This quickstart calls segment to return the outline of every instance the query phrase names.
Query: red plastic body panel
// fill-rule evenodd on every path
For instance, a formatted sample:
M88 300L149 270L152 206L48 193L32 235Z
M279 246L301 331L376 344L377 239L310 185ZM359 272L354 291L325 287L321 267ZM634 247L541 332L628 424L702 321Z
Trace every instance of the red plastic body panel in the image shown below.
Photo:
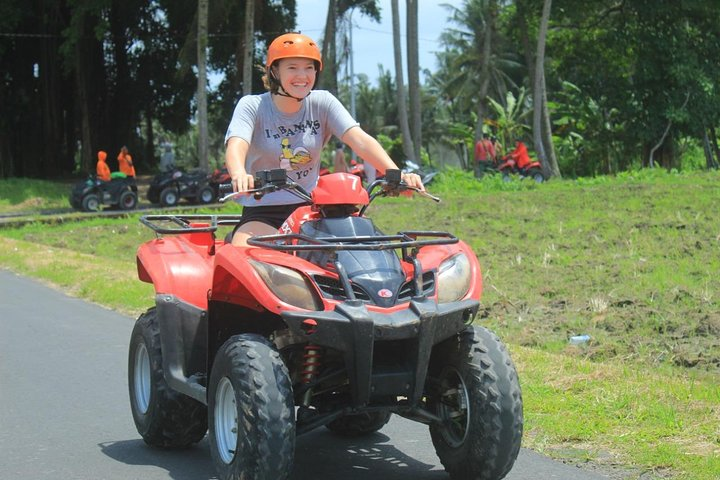
M301 225L306 221L311 220L316 220L322 217L320 213L313 210L313 207L309 206L303 206L297 208L288 218L279 229L279 232L284 234L299 233Z
M214 257L214 249L223 243L215 241L211 233L193 233L186 235L168 236L147 242L140 246L137 253L138 275L141 280L153 284L157 294L170 293L206 311L208 307L208 292L211 288Z

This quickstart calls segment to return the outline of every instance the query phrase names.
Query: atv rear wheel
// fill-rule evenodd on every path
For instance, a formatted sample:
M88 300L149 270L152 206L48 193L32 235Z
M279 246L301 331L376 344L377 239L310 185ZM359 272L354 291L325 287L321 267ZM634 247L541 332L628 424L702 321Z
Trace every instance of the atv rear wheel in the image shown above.
M204 185L199 191L196 197L196 202L200 204L208 204L213 202L215 198L215 192L213 188L208 185Z
M437 454L446 470L453 479L499 480L511 470L519 452L523 427L522 399L517 373L505 347L493 333L483 327L470 327L438 346L431 361L432 376L438 381L429 398L429 405L443 422L430 425L431 437Z
M138 200L137 198L137 194L130 190L126 190L121 193L119 200L119 205L122 210L131 210L136 208Z
M295 444L295 419L292 389L288 371L276 349L262 336L251 334L231 336L219 350L214 360L209 386L209 437L211 453L221 480L236 480L248 478L259 480L279 480L288 478L292 468Z
M100 201L98 195L94 194L87 194L82 200L82 210L88 212L94 211L98 211L100 207Z
M366 412L366 413L347 415L330 422L325 426L332 432L345 437L357 437L367 435L379 431L383 426L387 424L391 416L391 412Z
M171 207L176 205L179 201L179 194L178 190L174 187L167 187L160 192L159 200L162 207Z
M207 430L207 407L196 400L171 389L167 384L163 374L160 335L156 311L153 307L138 318L132 333L129 352L128 369L128 382L131 408L136 427L145 442L153 447L178 448L185 448L200 441L204 437Z

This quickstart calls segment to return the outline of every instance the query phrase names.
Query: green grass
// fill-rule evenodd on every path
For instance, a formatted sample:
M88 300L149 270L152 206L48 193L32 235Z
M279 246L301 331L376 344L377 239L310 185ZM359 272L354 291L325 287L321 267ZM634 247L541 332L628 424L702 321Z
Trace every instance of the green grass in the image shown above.
M631 478L686 478L703 480L720 478L720 277L720 222L716 216L720 194L719 173L671 174L659 172L633 172L622 176L547 183L543 185L517 181L506 184L493 177L479 182L460 172L448 172L432 190L444 199L438 206L422 198L379 200L367 213L387 232L409 229L450 230L471 245L483 265L484 293L480 318L475 320L497 332L509 345L520 374L525 406L525 446L568 461L624 466ZM137 316L152 302L152 287L136 280L134 256L138 245L154 236L133 217L126 219L105 219L0 230L0 265L52 282L73 294ZM583 346L568 345L568 336L587 333L592 340Z
M68 199L73 182L58 182L19 178L0 179L0 214L32 212L70 207Z

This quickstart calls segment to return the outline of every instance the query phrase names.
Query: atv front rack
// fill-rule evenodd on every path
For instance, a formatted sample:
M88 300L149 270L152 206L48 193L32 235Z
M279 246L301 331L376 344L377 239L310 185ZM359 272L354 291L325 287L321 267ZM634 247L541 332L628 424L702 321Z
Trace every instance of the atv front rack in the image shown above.
M398 249L405 251L410 248L418 249L425 246L455 244L460 240L449 232L431 231L404 231L394 235L371 236L335 237L321 237L315 238L300 234L281 234L257 236L249 238L247 242L249 245L283 251L341 251L345 250L364 251L372 251ZM418 237L430 237L422 240Z
M207 232L215 232L219 226L232 225L236 225L242 217L241 215L207 215L199 214L177 215L145 215L140 218L140 222L148 227L158 234L181 234Z

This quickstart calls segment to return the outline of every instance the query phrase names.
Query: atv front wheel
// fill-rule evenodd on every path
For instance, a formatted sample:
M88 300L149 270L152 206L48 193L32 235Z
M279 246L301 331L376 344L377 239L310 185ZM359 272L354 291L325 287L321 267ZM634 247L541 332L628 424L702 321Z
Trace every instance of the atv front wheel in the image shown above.
M167 187L161 191L159 199L161 206L166 207L171 207L176 205L179 201L179 193L177 189L173 187Z
M132 333L129 352L128 371L128 381L131 409L137 430L147 444L154 447L177 448L185 448L200 441L204 437L207 430L207 406L187 396L170 389L163 376L160 336L156 310L152 308L138 318Z
M278 480L287 479L292 469L295 444L295 419L292 389L288 371L276 349L262 336L251 334L231 336L219 350L214 360L209 386L209 434L210 450L220 478L224 480L254 479L259 480Z
M87 212L91 212L98 211L100 207L100 201L98 195L94 194L90 194L85 196L82 200L82 210Z
M519 452L523 427L522 399L517 373L505 347L493 333L483 327L469 327L457 336L447 340L438 346L431 359L431 369L436 384L429 398L429 405L443 422L430 425L431 437L438 456L446 470L453 479L500 480L511 470Z
M366 412L366 413L347 415L339 418L327 424L326 428L339 435L347 437L357 437L367 435L379 431L383 426L387 424L391 416L391 412Z

